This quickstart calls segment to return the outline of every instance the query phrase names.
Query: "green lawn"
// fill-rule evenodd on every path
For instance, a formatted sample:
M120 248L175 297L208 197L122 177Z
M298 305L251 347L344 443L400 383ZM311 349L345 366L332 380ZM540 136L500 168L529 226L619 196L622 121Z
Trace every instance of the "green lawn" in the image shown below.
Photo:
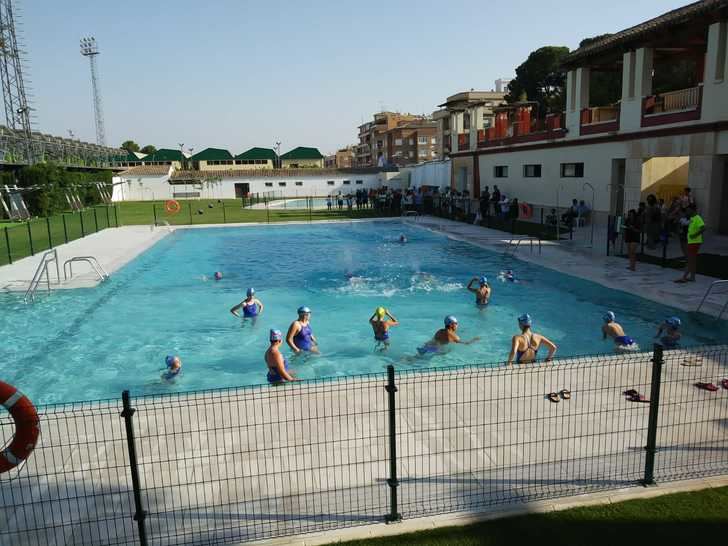
M460 527L450 527L383 538L337 543L352 546L406 545L411 546L532 546L536 544L579 545L678 545L683 546L695 543L725 544L728 537L728 486L694 492L674 494L643 500L632 500L614 504L570 509L565 511L513 517Z

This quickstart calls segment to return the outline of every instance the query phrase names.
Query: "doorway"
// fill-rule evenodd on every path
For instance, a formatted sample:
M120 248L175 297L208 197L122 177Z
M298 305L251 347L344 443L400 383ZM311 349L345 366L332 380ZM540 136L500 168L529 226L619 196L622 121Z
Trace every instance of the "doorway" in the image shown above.
M235 198L242 198L247 196L250 192L250 183L235 183L234 187L235 193Z

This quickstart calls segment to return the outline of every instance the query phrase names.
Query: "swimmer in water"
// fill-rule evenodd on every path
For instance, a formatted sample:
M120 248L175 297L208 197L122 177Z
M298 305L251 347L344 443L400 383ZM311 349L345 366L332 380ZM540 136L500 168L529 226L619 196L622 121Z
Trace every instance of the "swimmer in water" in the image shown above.
M545 361L551 361L557 349L556 345L546 337L531 331L532 321L530 315L525 314L518 317L518 324L521 330L521 334L513 336L512 341L512 347L508 358L507 365L511 367L514 360L518 364L524 364L536 361L538 351L541 345L546 345L549 351Z
M252 287L247 289L246 298L232 308L230 309L230 313L237 317L242 317L238 312L241 308L243 312L242 318L255 318L263 312L264 307L261 301L255 297L255 291Z
M416 349L420 355L439 353L442 347L451 343L463 344L468 345L478 341L480 337L475 337L468 341L462 341L456 332L458 328L458 322L455 316L449 315L444 318L444 328L440 329L434 334L433 339L429 341L423 346Z
M404 234L400 234L399 238L399 242L404 244L405 243L409 242Z
M165 359L166 369L161 376L163 380L169 381L174 380L181 372L182 365L181 360L179 356L173 355L168 355Z
M220 271L216 271L214 274L214 279L219 281L220 280L224 277Z
M374 337L377 343L377 347L381 350L386 350L389 346L389 327L400 325L397 320L388 310L383 307L378 307L372 316L369 320L374 332Z
M480 277L473 277L470 281L466 288L475 294L476 301L475 302L477 307L483 307L488 305L491 294L491 289L487 279L484 275ZM472 285L477 281L479 285L477 288Z
M319 353L316 339L312 332L310 325L310 319L311 311L307 306L298 307L298 319L292 322L287 333L286 340L290 348L297 354L304 352Z
M265 351L264 359L268 369L267 376L268 383L277 384L287 381L299 381L289 373L287 361L280 351L283 338L281 330L271 329L269 335L270 347Z
M637 346L633 339L625 334L621 325L615 321L616 318L614 312L608 311L603 317L604 323L602 326L603 339L612 338L615 345L615 350L636 350Z
M501 271L498 277L498 279L502 282L511 282L516 283L518 282L515 277L513 271L509 269L510 270Z
M678 346L681 336L679 329L681 325L681 321L677 316L673 316L666 319L659 327L655 336L655 338L660 338L662 345L666 348L674 348Z

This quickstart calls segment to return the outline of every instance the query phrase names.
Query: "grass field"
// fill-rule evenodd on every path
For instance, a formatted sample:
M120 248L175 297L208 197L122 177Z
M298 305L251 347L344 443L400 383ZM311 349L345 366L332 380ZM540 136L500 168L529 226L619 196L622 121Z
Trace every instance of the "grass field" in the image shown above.
M80 212L69 212L45 218L35 218L27 222L5 222L0 225L0 266L33 254L37 254L65 242L74 240L107 227L115 227L118 217L118 225L147 225L168 223L172 225L299 221L310 221L351 218L371 218L385 216L382 212L371 209L350 211L295 209L252 209L242 206L240 200L234 199L222 200L213 199L209 200L180 200L181 210L173 215L165 211L165 201L123 202L110 206L100 206L88 208Z
M643 500L634 500L605 505L570 509L564 511L507 518L461 527L450 527L384 538L336 543L351 546L515 546L540 544L577 545L597 545L634 544L678 545L682 546L696 542L720 544L725 542L728 535L728 487L674 494Z

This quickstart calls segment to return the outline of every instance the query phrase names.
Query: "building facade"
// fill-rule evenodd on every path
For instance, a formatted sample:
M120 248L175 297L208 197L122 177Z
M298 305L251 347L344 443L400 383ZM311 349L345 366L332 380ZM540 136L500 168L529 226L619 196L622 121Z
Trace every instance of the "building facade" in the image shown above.
M315 168L324 168L324 157L317 148L305 147L298 147L280 156L281 168L285 169Z
M393 112L380 112L375 114L372 121L360 125L358 135L359 143L356 149L356 167L368 167L383 166L389 162L387 142L387 134L389 130L407 123L426 120L423 116Z
M431 160L437 157L437 125L434 121L426 120L418 120L404 123L390 129L386 133L386 164L397 166L403 166Z

